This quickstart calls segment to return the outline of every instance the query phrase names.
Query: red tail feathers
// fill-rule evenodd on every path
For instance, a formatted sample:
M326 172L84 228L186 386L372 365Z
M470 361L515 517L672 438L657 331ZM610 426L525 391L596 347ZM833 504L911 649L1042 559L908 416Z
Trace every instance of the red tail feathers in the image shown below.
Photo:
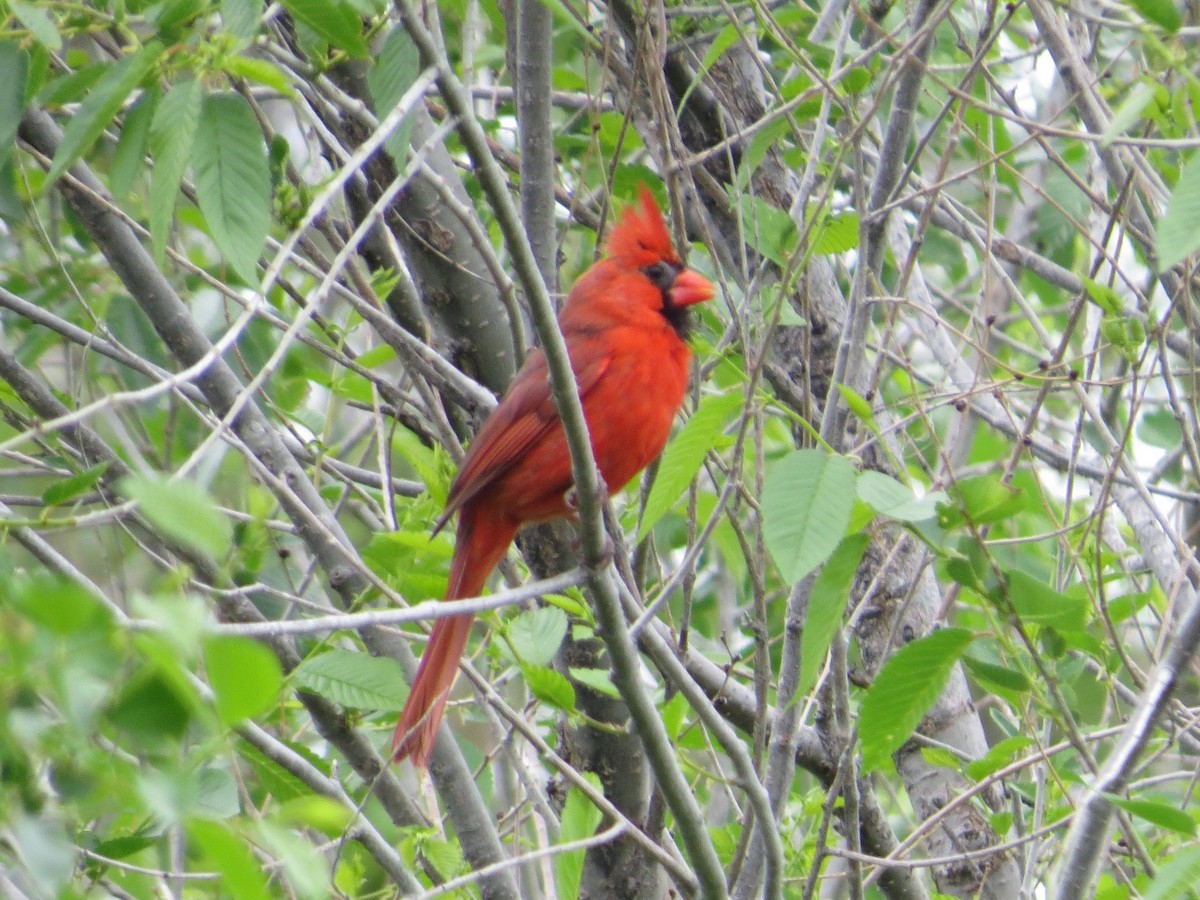
M410 756L418 767L426 767L458 668L474 616L464 615L440 619L435 624L393 737L393 761L399 761ZM444 599L450 600L478 596L491 572L500 561L516 534L517 524L506 516L490 514L485 501L467 504L461 509L449 585Z

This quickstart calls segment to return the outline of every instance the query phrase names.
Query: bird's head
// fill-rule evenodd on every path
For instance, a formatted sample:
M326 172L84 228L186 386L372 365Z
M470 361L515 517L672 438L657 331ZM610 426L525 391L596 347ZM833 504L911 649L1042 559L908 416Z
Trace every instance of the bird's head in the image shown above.
M606 247L608 258L626 272L635 272L655 289L656 294L637 291L658 304L661 313L681 335L686 332L689 306L712 299L716 292L714 286L705 278L684 265L675 249L661 213L649 188L642 184L639 189L639 202L627 208L610 234Z

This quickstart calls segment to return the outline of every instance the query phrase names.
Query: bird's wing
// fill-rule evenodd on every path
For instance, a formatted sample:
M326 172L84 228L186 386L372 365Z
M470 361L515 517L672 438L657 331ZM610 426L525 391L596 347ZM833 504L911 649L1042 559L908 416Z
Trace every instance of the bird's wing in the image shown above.
M445 510L434 529L440 529L461 506L493 483L521 459L552 429L561 426L550 388L547 362L543 350L537 349L527 359L498 406L489 416L472 442L450 490ZM612 358L611 349L591 335L586 335L569 346L572 366L582 400L593 389L610 365Z

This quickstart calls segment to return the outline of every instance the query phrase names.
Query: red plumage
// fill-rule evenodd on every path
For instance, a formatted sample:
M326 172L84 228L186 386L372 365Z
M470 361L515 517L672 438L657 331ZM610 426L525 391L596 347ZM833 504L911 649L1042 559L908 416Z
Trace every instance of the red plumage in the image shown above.
M661 452L686 391L691 353L682 335L687 306L710 299L716 291L705 278L683 267L650 191L642 186L639 204L626 210L607 242L607 256L586 271L574 285L558 318L579 389L595 461L609 491L620 490ZM446 509L438 527L458 511L456 543L445 600L477 596L523 524L572 516L566 497L573 483L568 445L551 393L545 356L537 349L530 354L501 401L479 430L451 487ZM393 758L398 761L410 755L421 768L427 763L473 619L469 614L436 621L393 738Z

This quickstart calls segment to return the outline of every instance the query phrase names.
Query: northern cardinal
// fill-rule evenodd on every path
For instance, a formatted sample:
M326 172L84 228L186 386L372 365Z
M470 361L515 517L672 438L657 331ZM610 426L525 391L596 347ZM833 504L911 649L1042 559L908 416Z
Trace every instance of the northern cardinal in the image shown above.
M594 264L574 285L558 318L578 385L595 461L608 490L620 490L661 452L686 392L691 352L684 340L689 306L712 298L716 290L707 279L683 267L651 192L642 185L639 204L627 209L607 240L607 257ZM568 498L573 482L567 441L550 389L546 359L542 351L534 349L475 438L450 489L446 508L434 532L458 511L456 542L445 600L477 596L523 525L574 515ZM462 615L436 621L393 738L393 760L411 756L417 767L426 767L474 616Z

